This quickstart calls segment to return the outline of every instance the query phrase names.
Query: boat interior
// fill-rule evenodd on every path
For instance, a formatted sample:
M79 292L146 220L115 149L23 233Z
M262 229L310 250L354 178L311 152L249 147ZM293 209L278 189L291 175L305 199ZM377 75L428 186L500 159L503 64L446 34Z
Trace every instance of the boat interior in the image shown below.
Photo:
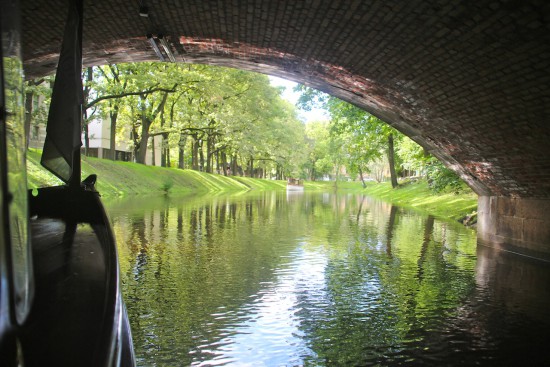
M25 358L26 365L33 366L57 365L96 366L105 365L114 358L128 360L129 349L119 350L122 345L127 344L131 339L128 323L118 287L118 269L115 242L106 216L96 191L76 190L62 186L39 189L36 196L30 191L30 227L35 279L35 299L21 338L23 350L33 350ZM117 341L116 334L119 320L123 320L121 334L126 341Z

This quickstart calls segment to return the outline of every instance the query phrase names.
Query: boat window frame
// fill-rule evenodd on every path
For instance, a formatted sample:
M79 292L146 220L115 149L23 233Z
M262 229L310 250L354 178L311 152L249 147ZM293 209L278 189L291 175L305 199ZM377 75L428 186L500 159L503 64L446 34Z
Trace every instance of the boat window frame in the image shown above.
M32 250L30 244L30 235L26 164L26 136L24 124L24 76L20 37L19 8L19 2L3 2L0 24L1 33L0 45L1 49L0 74L1 103L0 136L0 183L1 197L0 202L2 227L1 238L5 259L6 270L2 270L7 278L8 292L3 292L9 299L5 304L9 302L9 311L12 324L22 325L30 312L34 291L34 286L32 260Z

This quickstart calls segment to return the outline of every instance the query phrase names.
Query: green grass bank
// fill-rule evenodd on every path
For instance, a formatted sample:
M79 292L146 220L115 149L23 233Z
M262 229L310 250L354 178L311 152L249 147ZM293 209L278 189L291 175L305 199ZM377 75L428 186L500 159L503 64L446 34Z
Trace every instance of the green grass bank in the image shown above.
M426 180L418 180L414 182L403 182L394 190L389 182L380 183L372 182L368 182L366 188L363 188L360 182L338 182L337 189L340 192L360 192L372 197L378 198L384 201L390 202L400 206L410 208L439 217L454 220L458 220L477 211L477 195L466 186L462 192L458 194L451 192L434 193L428 186ZM316 182L306 182L304 185L306 190L330 191L335 190L334 182L329 182L320 181Z
M148 166L132 163L106 160L88 157L83 157L82 164L83 178L92 173L99 175L96 187L103 197L108 198L136 195L181 194L202 193L241 192L251 190L285 190L286 183L281 181L258 179L210 174L189 170ZM364 189L360 182L338 182L336 189L341 192L363 193L401 206L408 207L443 218L457 220L475 211L477 206L477 197L471 190L460 194L446 193L433 194L424 180L403 184L394 190L389 183L369 183ZM61 184L61 181L40 166L40 157L41 151L30 149L27 156L28 176L29 189ZM335 182L317 181L304 183L306 191L335 191Z
M419 181L402 184L395 189L392 189L390 182L378 184L374 183L368 184L364 192L371 196L376 197L396 204L404 207L408 207L440 217L455 220L461 219L468 215L471 215L477 211L477 195L469 189L464 190L458 194L447 192L435 194L430 189L424 179Z
M214 192L234 192L252 190L282 190L286 188L286 182L280 181L254 179L243 177L228 177L189 170L149 166L127 162L113 161L88 157L82 157L82 177L95 173L99 177L95 188L106 198L136 195L148 195L168 193L173 194L180 194ZM35 188L60 184L63 183L40 165L40 159L41 151L30 149L27 155L27 164L28 182L29 188Z

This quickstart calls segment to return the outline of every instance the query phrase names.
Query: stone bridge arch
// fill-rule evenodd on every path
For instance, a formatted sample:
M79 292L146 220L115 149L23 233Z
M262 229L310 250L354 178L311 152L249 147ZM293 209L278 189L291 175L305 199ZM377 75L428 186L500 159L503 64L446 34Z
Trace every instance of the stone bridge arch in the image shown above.
M482 241L525 254L550 260L550 3L543 0L492 0L464 1L458 0L318 1L206 1L202 0L170 1L87 0L85 4L84 43L84 64L89 65L123 62L159 60L146 36L162 36L178 62L204 63L235 67L274 75L303 83L344 99L378 116L415 140L457 172L479 195L479 236ZM24 64L28 78L52 73L56 66L66 11L66 2L59 0L23 0L22 8Z

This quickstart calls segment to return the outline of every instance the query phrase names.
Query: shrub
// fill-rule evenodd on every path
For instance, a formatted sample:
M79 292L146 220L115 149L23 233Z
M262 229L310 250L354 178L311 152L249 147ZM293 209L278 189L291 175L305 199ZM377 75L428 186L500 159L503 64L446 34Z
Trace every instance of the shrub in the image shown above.
M459 193L464 189L465 185L458 175L451 170L447 168L439 161L434 160L426 166L428 184L431 190L437 193L445 191L450 191L455 193Z
M161 187L161 188L164 193L168 193L173 186L174 184L172 180L166 180L168 181L164 181Z

